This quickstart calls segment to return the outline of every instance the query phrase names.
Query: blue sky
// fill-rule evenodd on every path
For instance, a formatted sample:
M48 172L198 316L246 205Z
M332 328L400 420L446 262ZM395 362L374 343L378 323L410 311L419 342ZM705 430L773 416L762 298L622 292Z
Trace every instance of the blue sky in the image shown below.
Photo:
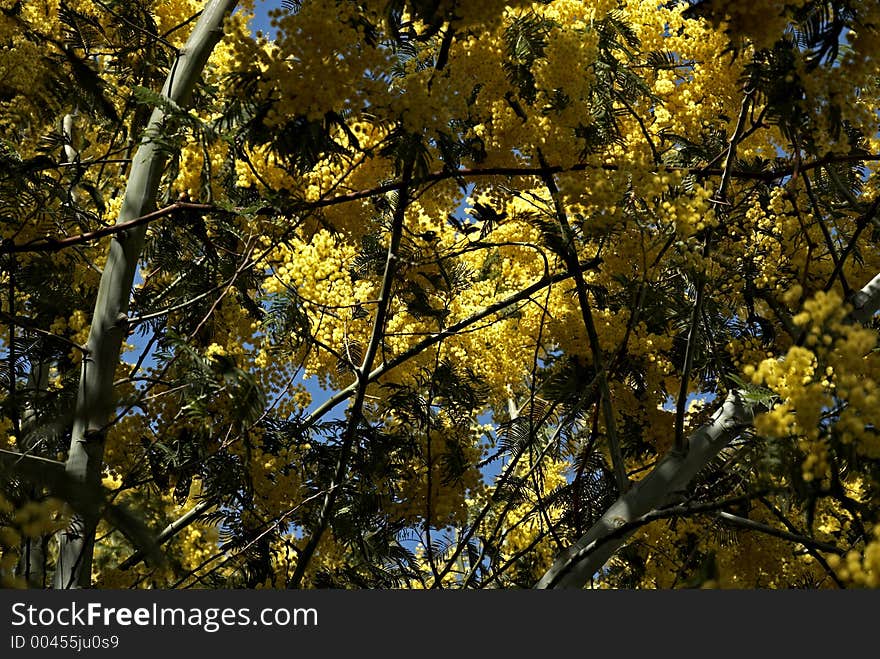
M251 25L253 31L261 31L268 35L272 32L268 15L268 12L281 6L281 0L256 0L255 7L255 18Z

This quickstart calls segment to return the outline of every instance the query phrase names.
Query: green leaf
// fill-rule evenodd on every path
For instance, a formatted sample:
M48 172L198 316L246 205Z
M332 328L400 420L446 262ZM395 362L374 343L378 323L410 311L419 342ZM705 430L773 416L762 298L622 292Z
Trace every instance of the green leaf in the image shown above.
M743 401L753 407L770 409L779 399L779 395L766 387L758 386L744 380L739 376L732 374L728 374L727 378L736 385L740 392L740 395Z

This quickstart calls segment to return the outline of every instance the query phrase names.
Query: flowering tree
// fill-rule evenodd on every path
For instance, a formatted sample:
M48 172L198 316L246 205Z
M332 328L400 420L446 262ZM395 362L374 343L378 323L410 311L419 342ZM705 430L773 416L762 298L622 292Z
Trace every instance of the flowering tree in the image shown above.
M0 2L2 345L0 481L0 577L5 585L72 587L809 587L877 586L880 582L877 312L880 308L878 74L880 7L850 0L772 0L743 9L720 2L379 0L282 3L266 36L248 28L253 2L66 0L32 3Z

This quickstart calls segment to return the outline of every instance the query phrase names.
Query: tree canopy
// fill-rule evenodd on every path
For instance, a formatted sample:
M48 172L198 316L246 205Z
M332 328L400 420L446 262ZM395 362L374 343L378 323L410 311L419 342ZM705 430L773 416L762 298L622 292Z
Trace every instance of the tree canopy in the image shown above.
M846 588L880 586L880 273L880 4L867 0L690 0L307 0L280 3L265 34L250 28L255 3L229 0L0 0L0 584L19 587L178 588Z

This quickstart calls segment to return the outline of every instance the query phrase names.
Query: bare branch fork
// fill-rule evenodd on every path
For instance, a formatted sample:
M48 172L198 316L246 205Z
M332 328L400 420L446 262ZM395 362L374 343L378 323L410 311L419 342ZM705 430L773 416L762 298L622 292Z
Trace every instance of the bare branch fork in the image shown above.
M393 215L391 233L379 298L371 335L361 366L356 369L355 398L349 410L349 417L343 435L341 448L332 483L325 497L317 526L300 554L293 574L288 584L288 588L298 588L314 553L330 521L341 484L344 479L352 446L361 420L367 388L371 380L372 366L383 337L390 307L393 285L397 269L397 255L402 237L406 208L408 204L414 164L414 158L408 156L403 167L397 202Z
M754 422L754 410L746 405L739 390L732 390L707 423L688 436L686 454L673 449L662 458L648 475L612 504L599 520L590 530L555 560L553 564L537 583L534 588L580 588L602 567L635 530L627 525L654 510L662 507L671 501L677 492L682 491L722 448L728 444ZM867 323L880 308L880 273L852 297L853 311L849 314L850 321Z

